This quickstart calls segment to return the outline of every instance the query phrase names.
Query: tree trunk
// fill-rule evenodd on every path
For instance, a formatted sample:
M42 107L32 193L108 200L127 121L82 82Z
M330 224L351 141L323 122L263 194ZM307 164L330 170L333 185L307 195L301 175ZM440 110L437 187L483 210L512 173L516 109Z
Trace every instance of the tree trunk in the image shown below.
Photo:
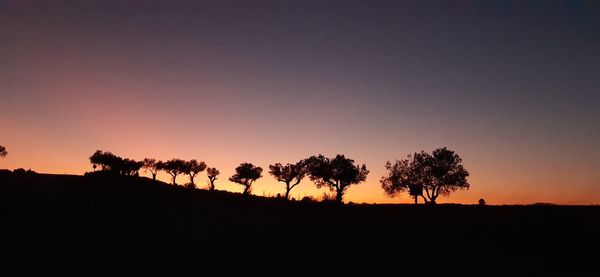
M194 180L194 176L190 175L190 180L191 184L195 185Z
M173 175L172 177L173 185L177 185L176 180L176 175Z
M288 200L289 200L289 196L290 192L291 189L288 187L286 188L285 199Z
M248 194L249 189L250 187L249 185L245 185L243 193L244 196L247 196Z
M210 182L209 186L209 190L213 191L215 189L214 182L215 181L209 180Z
M343 190L337 190L336 193L336 202L340 204L344 203L343 202Z
M157 174L156 173L152 173L153 180L156 181L156 176Z
M418 203L418 195L415 195L414 198L414 204L417 205Z

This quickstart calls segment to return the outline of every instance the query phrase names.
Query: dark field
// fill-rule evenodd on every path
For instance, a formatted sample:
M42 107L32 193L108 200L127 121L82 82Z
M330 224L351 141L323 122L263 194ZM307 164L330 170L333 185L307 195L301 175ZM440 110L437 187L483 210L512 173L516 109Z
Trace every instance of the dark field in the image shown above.
M177 275L252 275L268 276L345 275L407 275L412 271L424 276L434 273L474 273L482 275L497 273L539 275L550 273L565 275L587 272L596 275L600 262L600 206L482 206L460 205L419 206L407 205L337 205L329 203L289 202L279 199L256 197L244 198L239 194L184 189L144 178L99 176L70 176L0 172L1 238L2 261L1 272L15 272L8 276L44 273L111 276L152 274Z

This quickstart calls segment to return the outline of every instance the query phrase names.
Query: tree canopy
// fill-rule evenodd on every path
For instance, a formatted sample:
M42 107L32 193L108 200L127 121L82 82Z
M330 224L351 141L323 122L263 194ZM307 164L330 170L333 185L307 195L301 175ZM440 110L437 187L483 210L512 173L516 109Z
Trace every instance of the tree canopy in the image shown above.
M183 173L189 175L191 187L196 188L194 180L195 176L206 169L207 166L205 162L202 161L198 162L197 160L193 159L191 160L186 162L183 166Z
M317 188L327 187L328 188L336 193L336 200L338 203L342 203L344 194L350 185L358 184L366 180L369 170L367 170L366 165L355 165L354 160L347 158L343 155L338 154L332 159L322 156L324 155L313 156L305 160L304 162L307 166L310 179L315 182Z
M289 200L289 195L291 190L301 182L303 178L307 175L308 169L303 160L294 164L290 164L282 165L281 163L277 163L269 166L270 171L268 172L279 182L284 182L286 186L285 198Z
M159 170L160 170L160 166L162 165L162 162L152 158L146 158L142 161L143 165L142 167L147 171L151 172L154 181L155 179L156 181L156 176Z
M425 168L420 163L421 159L419 154L409 155L406 159L398 160L393 164L388 161L385 166L387 171L387 175L382 177L380 181L385 194L390 197L394 197L398 195L402 192L408 192L414 199L416 205L417 203L418 196L423 197L424 172L421 171Z
M177 185L176 181L176 177L180 174L184 173L186 169L186 161L179 159L171 159L171 160L164 162L160 164L160 169L168 173L172 178L172 183L173 185Z
M429 178L424 186L424 190L431 203L435 204L435 200L439 195L448 196L453 192L457 190L468 189L471 185L466 181L469 174L462 164L462 160L456 152L443 148L435 149L427 161L427 165L429 168Z
M131 176L138 175L139 170L143 166L143 162L141 162L130 159L120 157L108 151L104 152L100 150L98 150L89 158L91 163L95 166L99 165L102 171L112 172L111 173Z
M396 161L393 165L389 161L385 164L388 172L380 181L386 195L393 197L406 190L410 195L414 197L416 202L417 196L421 196L426 203L435 204L437 199L440 195L444 196L448 196L453 192L457 190L468 189L470 185L467 181L469 174L462 164L462 159L454 152L445 148L438 148L430 154L423 151L408 156L407 159Z
M230 181L237 183L244 186L243 194L248 195L251 191L251 186L253 182L262 177L261 173L262 173L263 169L254 165L250 163L241 163L235 170L235 174L229 178Z

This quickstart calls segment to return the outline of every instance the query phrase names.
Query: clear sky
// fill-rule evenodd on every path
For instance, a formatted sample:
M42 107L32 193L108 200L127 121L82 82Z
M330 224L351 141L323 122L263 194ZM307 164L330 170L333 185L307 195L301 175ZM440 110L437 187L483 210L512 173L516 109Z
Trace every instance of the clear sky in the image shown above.
M454 193L438 202L476 203L480 197L492 204L547 202L570 204L600 204L600 1L278 1L0 1L0 145L6 145L9 155L0 160L0 168L30 168L39 172L81 174L92 169L87 158L98 148L137 160L145 157L199 159L222 170L216 187L239 192L242 188L226 180L240 162L251 162L266 169L252 192L259 195L285 191L266 171L270 163L294 162L315 154L344 154L371 169L367 182L350 188L344 200L358 202L410 202L409 197L385 198L379 183L386 161L403 158L412 152L446 146L459 154L470 173L471 190ZM308 179L292 192L293 196L322 195Z

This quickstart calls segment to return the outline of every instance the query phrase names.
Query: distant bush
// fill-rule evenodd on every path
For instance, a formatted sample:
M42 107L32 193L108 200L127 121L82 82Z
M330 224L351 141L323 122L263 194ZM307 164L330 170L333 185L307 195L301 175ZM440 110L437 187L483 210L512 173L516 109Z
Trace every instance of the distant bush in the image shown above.
M479 199L478 204L482 206L486 205L486 201L482 198L483 199Z
M530 205L535 206L554 206L558 204L543 202L537 202Z
M16 174L25 175L25 174L30 175L37 174L36 172L31 170L31 169L26 170L22 168L19 168L12 171L14 172L12 173Z
M325 192L321 195L320 202L336 202L336 196L337 195Z
M309 196L304 196L300 201L304 203L316 202L316 201L313 197Z
M187 183L183 186L189 189L196 189L197 187L195 184L190 182L191 183Z

